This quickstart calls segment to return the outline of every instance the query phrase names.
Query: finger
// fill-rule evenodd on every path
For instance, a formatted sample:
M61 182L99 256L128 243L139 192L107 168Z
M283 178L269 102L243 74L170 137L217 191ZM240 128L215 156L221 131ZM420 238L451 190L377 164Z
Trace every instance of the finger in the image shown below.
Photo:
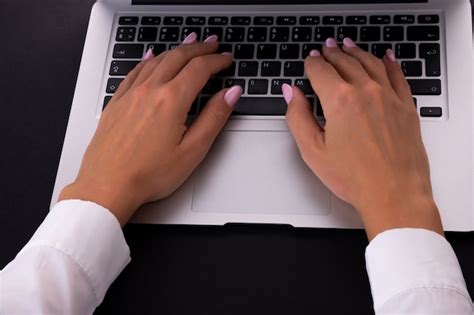
M355 85L359 84L364 84L371 79L368 74L362 66L356 59L349 55L344 53L338 46L334 38L328 38L326 41L325 46L323 50L323 54L325 58L337 71L344 80Z
M175 78L168 83L173 86L180 98L180 104L183 104L183 108L187 114L192 103L211 77L213 75L223 70L231 65L232 61L232 56L229 54L214 54L212 55L199 56L192 59Z
M392 87L396 94L407 104L415 108L410 86L409 85L400 66L396 60L395 56L393 51L389 49L383 59L383 63L385 64L387 74Z
M121 97L126 91L128 91L133 84L141 73L144 68L150 61L153 57L154 57L153 52L150 48L145 55L143 59L126 77L120 84L114 95L114 98L117 99Z
M181 45L168 53L164 58L158 67L155 68L149 79L155 84L162 84L167 82L174 78L187 64L192 59L198 56L213 54L218 49L217 37L207 38L208 42L196 43L188 45Z
M181 144L186 152L190 152L187 156L191 157L197 165L206 155L215 139L226 123L232 112L234 105L236 104L243 92L241 86L234 86L230 88L222 90L211 98L204 108L185 134Z
M283 94L288 106L286 117L287 124L296 142L303 159L307 162L307 158L315 149L324 147L324 131L315 118L310 105L305 95L299 88L285 84L282 87Z
M386 70L381 60L375 56L357 47L355 43L349 38L345 38L343 42L344 44L342 50L347 54L358 60L370 77L374 80L380 84L388 87L390 83L387 74Z

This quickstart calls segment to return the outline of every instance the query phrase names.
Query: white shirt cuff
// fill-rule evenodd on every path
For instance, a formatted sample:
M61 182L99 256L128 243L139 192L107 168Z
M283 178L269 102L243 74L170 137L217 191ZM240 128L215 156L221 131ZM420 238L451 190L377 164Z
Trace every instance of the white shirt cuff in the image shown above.
M101 303L107 290L111 284L130 261L130 252L119 223L115 216L107 209L92 202L77 200L66 200L58 203L51 210L28 244L22 249L18 255L30 248L36 246L50 246L65 253L75 261L84 271L88 277L95 292L98 302Z
M385 231L374 238L366 249L366 266L371 286L375 311L391 298L405 291L417 288L444 288L456 291L470 300L457 258L451 246L444 237L432 231L421 229L404 228Z

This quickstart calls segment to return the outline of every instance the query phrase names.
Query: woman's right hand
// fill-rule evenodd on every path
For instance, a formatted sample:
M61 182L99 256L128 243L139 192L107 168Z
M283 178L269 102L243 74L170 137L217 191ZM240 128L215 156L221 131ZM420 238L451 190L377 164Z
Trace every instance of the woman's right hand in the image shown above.
M385 230L404 227L425 228L443 234L442 224L432 193L428 158L422 141L419 118L412 97L410 88L392 51L387 51L387 55L381 60L357 47L350 39L345 39L342 51L333 39L327 39L322 57L316 50L306 59L305 66L307 75L315 92L319 96L326 119L324 129L316 121L304 94L296 87L284 86L283 91L288 104L287 123L294 136L303 159L310 168L333 193L355 207L362 217L369 240Z

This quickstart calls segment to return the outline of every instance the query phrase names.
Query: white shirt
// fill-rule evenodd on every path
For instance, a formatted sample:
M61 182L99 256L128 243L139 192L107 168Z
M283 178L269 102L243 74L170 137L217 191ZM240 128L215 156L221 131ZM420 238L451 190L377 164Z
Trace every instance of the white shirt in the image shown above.
M118 275L130 261L130 253L118 221L108 210L94 203L76 200L59 202L50 212L27 245L22 249L13 261L0 272L0 314L4 315L26 314L30 315L43 314L92 314L95 308L102 302L108 288ZM419 229L396 229L379 234L368 246L366 252L367 269L370 281L376 314L446 314L455 315L474 314L472 302L453 249L443 237L431 231Z

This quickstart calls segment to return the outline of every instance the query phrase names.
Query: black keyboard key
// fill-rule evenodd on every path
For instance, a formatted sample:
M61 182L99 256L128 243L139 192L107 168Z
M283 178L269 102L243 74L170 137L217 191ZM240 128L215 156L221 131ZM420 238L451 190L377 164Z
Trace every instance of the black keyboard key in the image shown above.
M351 25L359 25L366 24L367 22L367 17L365 16L349 16L347 17L346 18L346 24Z
M204 25L206 21L206 18L201 16L191 16L186 18L186 24L189 25Z
M125 76L140 62L138 61L117 61L115 60L111 62L111 66L109 72L110 76Z
M420 61L404 61L401 63L401 67L406 77L417 77L422 76L422 62Z
M143 56L144 45L142 44L115 44L114 47L113 54L113 58L122 59L127 59L142 58Z
M324 16L322 20L324 25L338 25L343 23L343 17L341 16Z
M412 94L415 95L441 95L441 80L437 79L411 79L407 80L411 88Z
M235 46L234 57L236 59L253 59L254 57L255 46L252 44L239 44Z
M161 18L157 16L144 16L143 18L142 16L141 23L143 25L159 25L161 22Z
M197 114L198 105L199 101L197 97L192 104L190 109L188 113L188 116L193 116Z
M201 28L199 27L184 27L182 30L181 37L181 41L182 41L190 34L194 32L197 36L197 39L195 40L200 41L201 39ZM206 38L207 36L203 37Z
M166 45L164 44L149 44L147 47L147 52L150 48L151 49L153 50L153 54L156 56L160 55L162 52L166 51Z
M165 25L182 25L183 23L183 17L177 16L172 16L168 17L165 17L163 23Z
M403 41L404 39L404 28L401 26L388 26L383 28L383 40L386 41Z
M281 17L277 17L276 22L277 25L295 25L297 20L295 16L279 16Z
M315 35L314 40L317 41L324 41L328 38L334 38L335 36L335 28L333 27L316 27L315 30Z
M246 83L244 79L240 79L230 78L224 80L224 88L229 88L233 86L238 85L242 88L243 92L244 93L245 93Z
M418 18L418 23L421 24L435 24L439 23L440 20L439 15L419 15Z
M139 20L139 18L138 17L128 16L124 16L119 18L119 25L137 25Z
M169 44L168 49L168 50L172 50L176 48L181 44L179 43L171 43L173 44Z
M221 53L226 52L232 53L233 51L233 46L230 44L225 44L219 43L219 44L218 48L217 53Z
M360 32L360 40L365 42L380 41L381 37L381 28L377 26L368 26L366 27L361 27Z
M258 74L258 66L259 68L258 62L254 61L243 61L239 63L238 75L241 76L257 76Z
M264 61L262 62L261 63L261 76L269 76L276 77L280 76L281 72L281 62L277 61Z
M299 57L299 45L297 44L282 44L280 45L279 58L282 59L298 59Z
M262 95L267 94L268 90L268 80L266 79L250 79L248 82L248 91L247 93L251 95Z
M310 27L295 27L294 29L293 27L292 37L292 41L297 42L308 42L312 40L312 28Z
M283 84L287 84L291 85L291 80L289 79L273 79L271 83L271 94L276 95L282 95L282 86Z
M324 114L322 106L320 101L316 98L316 114L318 117L322 117L324 120Z
M347 38L351 38L353 41L357 41L358 39L358 31L357 27L338 27L337 31L337 35L336 40L340 42L342 42L344 38L349 37Z
M270 30L270 41L275 42L285 42L289 40L290 33L290 29L287 27L272 27Z
M416 58L416 44L410 43L403 43L401 44L397 44L395 50L396 57L402 59L412 59Z
M257 59L275 59L277 56L277 45L275 44L260 44L258 45L257 46Z
M415 16L413 15L396 15L394 18L394 24L414 24L415 22Z
M106 96L104 99L103 106L102 110L104 110L112 98L112 96Z
M140 29L139 27L138 38L137 40L141 42L152 42L156 41L158 32L158 28L156 27L141 27Z
M289 61L284 63L284 76L291 77L300 77L304 75L304 62L298 61Z
M254 25L272 25L274 21L274 18L271 16L257 16L259 17L254 17Z
M249 25L251 22L251 18L247 16L239 16L235 17L232 17L231 20L231 25Z
M209 96L201 96L199 100L199 112L201 112L205 107L209 101L211 97Z
M205 39L210 36L212 35L216 35L218 39L218 41L221 41L223 38L223 28L221 27L205 27L204 30L203 39Z
M442 108L438 107L421 107L420 109L420 113L421 117L431 117L433 118L438 117L442 117Z
M294 85L301 89L303 93L307 95L311 95L315 93L314 92L308 79L296 79Z
M123 80L123 78L109 78L107 82L106 89L106 93L112 94L115 93L118 88L120 84Z
M421 58L425 59L425 72L426 76L431 77L436 77L441 75L441 66L440 49L440 45L435 43L431 44L419 44L420 55L420 59Z
M392 49L392 44L380 43L376 44L373 44L372 47L372 54L379 58L383 58L385 56L386 52L388 49Z
M247 40L250 42L263 42L267 40L267 31L268 29L264 27L251 27L249 28L248 29Z
M179 36L180 32L180 28L178 27L162 27L160 32L159 39L162 42L175 42L179 41L180 37Z
M418 103L417 98L413 97L413 101L416 109L418 107Z
M224 40L227 42L239 42L244 41L245 37L245 28L243 27L229 27L227 28L226 28Z
M235 75L236 69L236 62L232 62L232 64L227 68L221 71L214 76L218 77L231 77Z
M285 116L287 109L287 105L283 97L241 97L237 103L234 108L233 115L247 115L270 116Z
M440 30L439 26L411 26L407 27L407 36L409 41L438 41L440 38Z
M134 41L136 33L136 28L134 27L119 27L117 30L116 41L121 42L130 41Z
M218 16L220 17L209 17L208 22L209 25L227 25L228 23L228 17Z
M299 20L299 24L304 25L318 25L320 22L320 18L317 16L301 16Z
M320 51L321 52L323 47L322 44L304 44L302 47L302 56L301 58L305 59L309 54L312 50L316 49Z
M222 89L223 84L223 80L220 78L211 78L206 84L203 89L202 92L202 94L214 94L218 92Z
M390 24L391 22L391 17L388 15L379 15L375 16L371 16L370 19L370 24Z

